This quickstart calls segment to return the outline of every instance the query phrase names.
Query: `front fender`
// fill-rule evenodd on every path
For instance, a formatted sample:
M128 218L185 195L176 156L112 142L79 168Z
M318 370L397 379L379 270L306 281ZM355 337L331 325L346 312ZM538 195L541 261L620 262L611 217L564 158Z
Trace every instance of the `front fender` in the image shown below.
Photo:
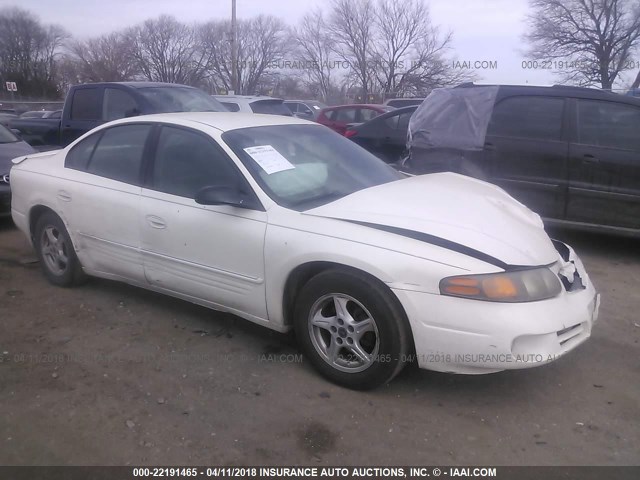
M446 276L459 275L469 270L465 268L422 258L409 254L365 243L366 239L358 241L280 226L268 225L265 245L266 296L267 310L270 322L280 325L285 323L284 300L287 281L292 272L299 266L314 262L324 262L347 266L364 272L380 280L394 290L407 290L439 294L439 281Z

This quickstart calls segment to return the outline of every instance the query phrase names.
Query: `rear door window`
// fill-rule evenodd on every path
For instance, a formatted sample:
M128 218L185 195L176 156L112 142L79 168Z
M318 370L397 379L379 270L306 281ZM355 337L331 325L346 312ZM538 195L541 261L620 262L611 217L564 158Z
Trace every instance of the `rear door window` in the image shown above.
M356 122L356 108L343 108L335 111L336 113L333 119L338 122L348 123L352 123Z
M76 90L75 90L72 101L71 114L71 120L98 120L101 118L100 103L100 90L97 88L81 88Z
M487 134L499 136L529 138L549 140L560 140L562 131L562 121L564 106L564 98L533 96L517 96L504 99L495 105L492 116L487 129Z
M578 100L577 117L577 143L629 150L640 151L640 108L629 105L617 104L612 102L593 100Z
M140 185L140 172L145 144L152 127L144 124L133 124L113 127L104 131L91 157L87 170L90 173L122 182L136 185Z

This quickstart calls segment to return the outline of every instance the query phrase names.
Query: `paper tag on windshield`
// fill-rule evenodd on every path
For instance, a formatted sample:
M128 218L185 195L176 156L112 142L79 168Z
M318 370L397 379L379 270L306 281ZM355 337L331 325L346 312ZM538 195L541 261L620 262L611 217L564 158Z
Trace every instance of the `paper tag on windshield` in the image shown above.
M244 149L261 168L269 175L275 173L296 168L289 161L270 145L263 145L261 146L249 147Z

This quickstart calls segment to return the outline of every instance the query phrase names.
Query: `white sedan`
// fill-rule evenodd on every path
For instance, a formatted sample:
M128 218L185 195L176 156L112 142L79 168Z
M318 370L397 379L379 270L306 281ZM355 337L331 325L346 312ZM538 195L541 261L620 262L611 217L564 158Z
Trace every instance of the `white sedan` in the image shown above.
M579 258L569 246L549 239L539 217L494 185L451 173L406 178L355 144L322 126L294 118L261 115L216 113L181 113L143 116L115 121L93 130L63 150L15 158L11 175L13 220L34 245L47 278L55 285L72 286L89 275L122 281L237 315L283 333L293 328L303 351L316 368L330 380L352 388L371 388L391 380L408 361L436 371L473 374L544 365L589 339L600 300Z

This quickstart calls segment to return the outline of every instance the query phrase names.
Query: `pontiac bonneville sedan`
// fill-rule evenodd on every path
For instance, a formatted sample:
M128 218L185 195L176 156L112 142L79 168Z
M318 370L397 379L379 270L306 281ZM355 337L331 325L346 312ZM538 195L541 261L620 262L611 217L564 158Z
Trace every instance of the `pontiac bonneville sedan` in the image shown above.
M13 220L33 244L49 282L64 287L81 283L87 275L122 281L233 314L280 332L294 329L301 348L313 365L328 379L350 388L367 389L388 382L412 359L422 368L446 372L476 374L543 365L573 349L588 338L598 314L599 298L578 256L568 245L549 239L539 217L496 186L450 172L408 178L325 126L290 117L220 113L175 113L122 119L98 127L62 150L16 157L11 174Z

